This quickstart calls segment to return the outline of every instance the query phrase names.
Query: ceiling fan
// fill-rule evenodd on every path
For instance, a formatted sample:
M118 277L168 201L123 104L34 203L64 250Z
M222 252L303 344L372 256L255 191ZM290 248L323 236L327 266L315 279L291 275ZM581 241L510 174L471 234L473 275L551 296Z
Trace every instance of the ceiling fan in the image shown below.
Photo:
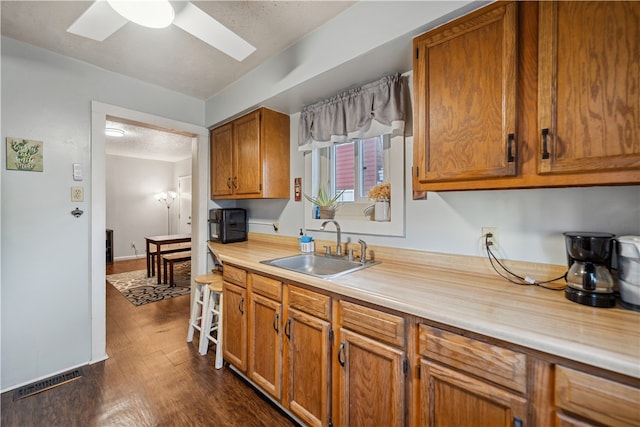
M240 62L257 49L206 13L188 1L148 0L129 1L119 0L96 0L83 14L79 16L67 30L71 33L98 41L103 41L130 21L152 28L163 28L173 24Z

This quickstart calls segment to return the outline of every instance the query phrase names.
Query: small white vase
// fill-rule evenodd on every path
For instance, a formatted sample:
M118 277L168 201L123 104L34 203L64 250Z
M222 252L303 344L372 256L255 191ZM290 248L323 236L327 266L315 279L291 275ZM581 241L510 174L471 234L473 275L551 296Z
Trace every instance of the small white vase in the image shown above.
M376 201L374 209L374 217L375 221L390 221L390 202L385 200L386 201Z

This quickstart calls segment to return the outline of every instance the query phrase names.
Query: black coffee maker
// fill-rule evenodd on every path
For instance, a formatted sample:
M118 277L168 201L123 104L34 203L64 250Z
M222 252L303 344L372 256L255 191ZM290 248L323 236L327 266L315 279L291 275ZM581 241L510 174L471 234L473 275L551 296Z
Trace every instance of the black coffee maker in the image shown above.
M616 303L616 297L614 291L614 281L610 272L613 244L615 235L609 233L593 232L564 232L569 270L566 276L567 286L565 290L566 299L582 304L594 307L613 307Z

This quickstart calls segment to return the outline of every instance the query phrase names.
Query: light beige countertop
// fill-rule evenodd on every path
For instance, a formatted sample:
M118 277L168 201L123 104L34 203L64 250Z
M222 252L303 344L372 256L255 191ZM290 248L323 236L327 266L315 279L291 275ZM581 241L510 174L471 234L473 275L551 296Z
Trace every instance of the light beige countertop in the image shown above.
M260 263L260 261L297 254L297 239L250 234L248 241L228 244L209 243L209 248L216 253L223 262L272 275L294 282L310 285L317 288L491 337L536 350L636 378L640 378L640 313L621 308L594 308L571 302L564 297L564 292L545 289L535 286L521 286L510 283L491 271L488 262L482 258L437 254L393 248L373 248L376 258L382 262L374 266L332 279L322 279ZM512 263L517 268L534 268L537 280L560 276L564 266L546 266L538 264ZM316 241L316 248L323 246Z

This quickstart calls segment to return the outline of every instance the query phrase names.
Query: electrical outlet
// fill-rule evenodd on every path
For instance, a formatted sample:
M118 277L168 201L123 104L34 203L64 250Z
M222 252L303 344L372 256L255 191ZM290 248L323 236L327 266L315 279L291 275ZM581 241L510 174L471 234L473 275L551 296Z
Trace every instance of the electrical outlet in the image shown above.
M74 202L83 202L84 200L84 194L83 187L79 186L72 186L71 189L71 201Z
M498 237L498 231L497 227L482 227L482 248L486 250L486 241L487 243L486 235L491 233L491 237L488 238L488 242L490 243L490 248L493 250L499 250Z

